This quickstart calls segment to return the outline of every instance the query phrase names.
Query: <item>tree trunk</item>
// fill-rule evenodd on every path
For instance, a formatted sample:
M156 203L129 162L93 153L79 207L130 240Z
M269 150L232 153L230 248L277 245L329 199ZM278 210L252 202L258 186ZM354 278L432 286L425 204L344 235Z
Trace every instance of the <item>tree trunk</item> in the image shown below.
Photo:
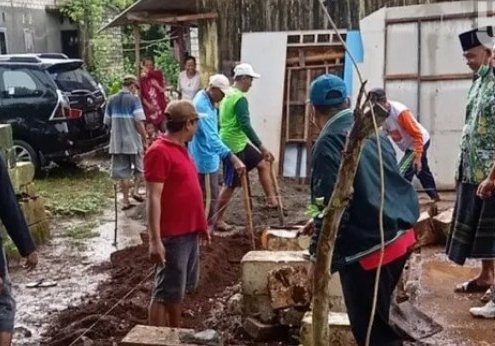
M328 324L329 302L329 296L330 267L335 242L342 216L351 199L354 180L358 166L360 155L368 137L375 132L371 111L368 106L368 101L361 105L364 92L364 83L361 88L356 107L354 111L355 122L347 138L335 186L324 215L317 251L317 258L314 273L313 320L313 339L314 346L329 346L329 328ZM373 109L376 117L377 126L381 126L387 115L386 111L378 105L374 105Z

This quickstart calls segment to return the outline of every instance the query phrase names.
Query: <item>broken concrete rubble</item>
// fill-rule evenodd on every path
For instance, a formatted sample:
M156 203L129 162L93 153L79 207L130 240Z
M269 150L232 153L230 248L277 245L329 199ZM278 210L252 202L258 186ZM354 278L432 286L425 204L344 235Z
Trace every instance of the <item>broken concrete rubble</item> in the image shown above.
M268 289L272 308L276 310L293 306L303 307L305 306L309 307L311 300L311 285L306 266L292 266L288 267L284 267L270 271L268 274Z
M451 208L433 217L433 223L437 233L442 236L443 239L446 239L450 231L451 226L453 218L453 214L454 210L455 209Z
M136 325L125 337L120 344L122 346L182 346L186 345L193 346L198 346L193 344L186 344L181 342L180 335L186 333L195 333L192 329L169 328L165 327L156 327L141 325Z
M210 329L195 333L180 333L179 337L182 343L198 345L215 346L222 346L223 344L221 336L217 331Z
M302 225L297 227L289 227L286 229L272 229L270 228L264 231L261 238L262 240L262 247L267 250L272 251L301 251L306 250L309 246L310 241L310 237L303 235L299 235L299 233L302 229Z
M281 333L286 332L286 328L278 324L266 324L261 322L254 318L249 317L244 320L243 325L244 330L253 340L258 341L266 341L273 340L279 337Z
M297 327L301 326L301 323L305 313L308 312L306 308L289 307L285 309L280 309L277 313L277 320L281 325L286 326L293 327Z

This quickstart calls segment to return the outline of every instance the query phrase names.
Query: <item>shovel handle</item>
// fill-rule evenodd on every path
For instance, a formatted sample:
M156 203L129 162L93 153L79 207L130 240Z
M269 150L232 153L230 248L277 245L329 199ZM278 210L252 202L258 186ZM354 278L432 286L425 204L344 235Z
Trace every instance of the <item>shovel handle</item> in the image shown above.
M272 160L270 163L270 170L271 178L273 182L275 190L276 196L278 202L279 218L280 225L283 226L285 225L284 214L282 200L280 193L280 190L275 169L273 162Z
M255 240L254 228L252 215L252 211L249 190L249 185L247 177L247 172L240 177L242 186L245 207L248 224L248 229L251 241L252 249L254 250L256 249Z

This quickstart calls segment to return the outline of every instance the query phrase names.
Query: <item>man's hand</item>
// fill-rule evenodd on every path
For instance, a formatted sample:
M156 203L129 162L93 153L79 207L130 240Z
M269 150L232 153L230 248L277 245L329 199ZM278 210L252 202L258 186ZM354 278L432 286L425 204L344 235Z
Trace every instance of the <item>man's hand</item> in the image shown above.
M238 175L241 176L246 173L246 167L244 164L236 155L232 154L231 157L231 161Z
M150 240L149 247L149 255L151 262L158 265L162 265L166 263L165 256L165 249L161 240L159 239L157 240Z
M36 251L33 252L27 256L26 261L24 266L27 270L31 270L35 269L38 264L38 255Z
M270 162L274 161L274 157L272 153L266 148L262 145L260 148L260 150L263 156L266 161Z
M211 235L210 230L206 230L206 231L202 233L201 238L202 236L202 245L205 246L209 246L211 243Z
M493 181L488 178L481 182L481 183L478 187L477 192L477 196L482 199L486 199L491 198L495 189L495 185Z
M413 166L416 172L420 172L422 168L421 157L422 156L417 156L414 161L413 164Z

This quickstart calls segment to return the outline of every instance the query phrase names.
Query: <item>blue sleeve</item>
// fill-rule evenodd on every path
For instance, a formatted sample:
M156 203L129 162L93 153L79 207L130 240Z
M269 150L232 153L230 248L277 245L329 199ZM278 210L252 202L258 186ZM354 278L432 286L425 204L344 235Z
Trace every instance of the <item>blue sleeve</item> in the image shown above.
M0 219L6 229L8 234L18 249L21 256L26 257L36 249L33 241L27 224L23 214L19 206L8 172L6 164L2 157L0 155Z
M198 131L202 131L207 139L210 145L212 152L220 156L222 160L226 158L231 155L231 151L222 141L219 135L218 126L218 114L212 114L211 110L207 109L204 105L198 104L196 106L198 112L207 115L206 117L200 119L198 126Z
M316 145L313 155L313 159L311 185L311 202L314 204L318 198L324 198L324 206L327 206L335 185L341 160L341 149L342 144L338 138L324 138ZM322 217L314 217L314 232L310 242L309 251L312 259L315 259L319 238L323 222Z

